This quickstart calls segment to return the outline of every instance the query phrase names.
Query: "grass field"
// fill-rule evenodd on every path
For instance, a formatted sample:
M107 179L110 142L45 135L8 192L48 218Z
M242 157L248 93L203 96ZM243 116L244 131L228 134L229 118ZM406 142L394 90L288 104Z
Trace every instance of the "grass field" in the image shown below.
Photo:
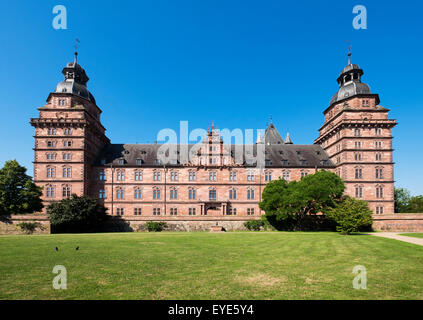
M412 237L419 238L423 238L423 233L403 233L405 234L400 234L400 235Z
M220 234L195 232L191 233L125 233L62 235L0 236L0 299L423 299L423 247L399 241L364 235L344 236L333 233L267 232L232 232ZM68 277L67 290L56 290L52 288L52 281L55 275L51 272L55 265L64 265L67 269ZM355 276L352 272L354 265L364 265L367 270L367 290L353 290L352 281Z

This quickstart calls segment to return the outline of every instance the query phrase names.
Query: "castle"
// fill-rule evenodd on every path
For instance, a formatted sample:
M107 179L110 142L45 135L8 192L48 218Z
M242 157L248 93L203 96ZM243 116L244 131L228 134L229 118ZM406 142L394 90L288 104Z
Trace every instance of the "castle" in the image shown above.
M159 156L161 144L111 144L100 121L101 110L87 87L88 77L85 71L78 63L75 52L75 60L65 66L62 72L65 78L47 98L47 104L39 108L39 117L31 119L30 123L35 129L34 182L43 188L43 200L45 205L68 197L72 194L94 196L108 208L108 213L129 221L165 220L193 228L201 223L210 225L219 222L232 228L238 227L246 220L259 218L262 213L258 206L263 188L272 179L298 180L302 177L322 169L334 171L345 181L346 194L367 201L375 214L394 213L394 188L392 130L397 122L388 118L389 110L379 105L379 95L371 92L369 86L361 81L363 70L357 65L351 63L351 53L347 65L338 77L339 90L332 98L328 108L323 112L325 119L318 138L310 145L295 145L288 136L284 141L272 122L267 128L263 137L251 146L243 145L244 151L250 149L257 154L259 147L264 150L265 162L263 168L247 161L234 161L234 146L226 147L217 129L212 126L197 149L191 145L176 145L174 160L164 163ZM178 155L182 149L195 152L188 162L181 162Z

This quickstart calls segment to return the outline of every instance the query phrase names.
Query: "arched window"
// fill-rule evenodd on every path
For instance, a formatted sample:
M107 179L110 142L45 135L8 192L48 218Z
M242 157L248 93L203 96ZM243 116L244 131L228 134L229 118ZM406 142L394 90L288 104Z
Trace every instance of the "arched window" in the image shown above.
M290 171L284 170L282 173L282 178L286 181L290 181Z

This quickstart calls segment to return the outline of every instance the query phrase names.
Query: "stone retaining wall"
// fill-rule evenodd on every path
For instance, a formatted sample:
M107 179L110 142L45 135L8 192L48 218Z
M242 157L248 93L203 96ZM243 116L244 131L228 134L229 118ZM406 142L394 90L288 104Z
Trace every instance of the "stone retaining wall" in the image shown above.
M423 214L409 213L411 214L401 214L373 215L373 229L377 231L403 232L423 232Z
M14 215L3 217L0 221L0 235L25 234L18 225L19 223L26 222L35 222L40 224L40 227L37 227L33 233L34 234L50 234L50 222L47 215L33 215L29 214L27 215Z
M217 225L223 227L226 231L241 230L246 230L244 223L247 221L255 219L260 219L260 217L220 217L216 219L218 217L188 217L182 221L180 218L164 217L157 217L153 219L150 217L125 217L125 219L121 219L118 217L114 217L105 227L106 231L130 231L139 232L146 231L146 224L148 221L165 222L167 226L164 230L169 231L210 231L211 227Z

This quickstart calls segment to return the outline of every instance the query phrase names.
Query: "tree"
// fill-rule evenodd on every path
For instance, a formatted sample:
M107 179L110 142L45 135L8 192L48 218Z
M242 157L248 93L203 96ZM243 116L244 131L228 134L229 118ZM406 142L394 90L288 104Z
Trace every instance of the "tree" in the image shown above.
M52 231L57 232L92 232L100 230L103 223L108 217L106 212L107 210L104 206L100 204L94 199L87 196L78 196L74 194L71 197L52 204L47 207L47 214L49 215Z
M395 213L402 213L406 211L411 198L410 192L407 189L403 188L395 188L394 192L395 206Z
M287 182L281 179L269 182L263 191L262 200L259 204L260 208L265 211L267 220L277 229L296 230L300 230L304 228L308 216L319 213L325 213L328 209L336 206L341 200L345 187L344 183L340 177L334 173L322 170L302 178L300 181L295 181ZM317 218L313 220L317 221Z
M402 212L413 213L422 213L423 211L423 196L419 195L421 196L415 196L411 197L404 211Z
M40 211L43 207L41 199L42 192L42 188L38 186L33 182L31 177L26 174L27 169L19 164L16 160L6 161L4 166L0 171L0 215L20 214L29 213Z
M369 208L367 202L350 197L346 196L342 202L337 206L328 210L326 214L330 219L334 220L337 224L336 230L344 234L348 234L359 231L365 228L370 228L372 223L372 212Z

